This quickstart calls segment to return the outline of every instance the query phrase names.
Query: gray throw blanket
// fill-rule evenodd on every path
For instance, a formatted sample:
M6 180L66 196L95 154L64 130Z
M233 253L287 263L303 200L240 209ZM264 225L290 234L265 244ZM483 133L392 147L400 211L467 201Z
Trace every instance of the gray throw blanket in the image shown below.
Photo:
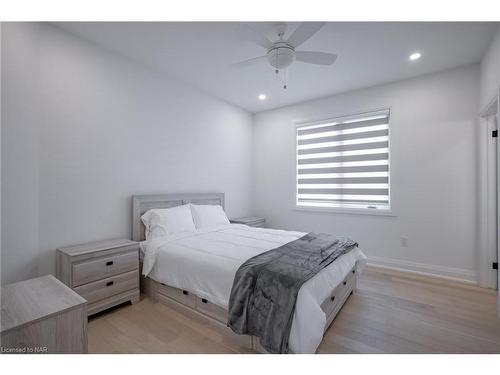
M260 344L270 353L289 353L288 343L298 292L303 284L342 255L353 249L358 244L347 238L336 237L326 234L309 233L301 238L274 249L258 255L247 260L238 270L234 279L229 302L228 325L235 333L254 335L260 339Z

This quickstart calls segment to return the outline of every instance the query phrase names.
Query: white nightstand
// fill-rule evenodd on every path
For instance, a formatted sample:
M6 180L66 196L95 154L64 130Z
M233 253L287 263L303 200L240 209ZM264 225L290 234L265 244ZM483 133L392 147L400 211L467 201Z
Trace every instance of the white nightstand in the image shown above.
M243 217L239 218L231 219L230 222L236 224L244 224L249 226L258 227L265 227L265 218L259 217Z
M140 297L139 280L139 242L124 239L113 239L57 249L57 265L56 270L58 279L67 285L88 301L88 315L90 315L127 301L134 303L138 302Z

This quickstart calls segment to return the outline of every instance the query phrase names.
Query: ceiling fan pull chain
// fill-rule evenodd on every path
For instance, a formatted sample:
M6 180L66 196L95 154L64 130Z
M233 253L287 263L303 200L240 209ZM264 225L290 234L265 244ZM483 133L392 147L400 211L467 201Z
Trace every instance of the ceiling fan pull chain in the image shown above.
M279 49L278 51L275 55L275 63L276 61L275 65L278 66L277 63L278 65L278 57ZM279 74L279 69L276 68L275 71L277 78Z

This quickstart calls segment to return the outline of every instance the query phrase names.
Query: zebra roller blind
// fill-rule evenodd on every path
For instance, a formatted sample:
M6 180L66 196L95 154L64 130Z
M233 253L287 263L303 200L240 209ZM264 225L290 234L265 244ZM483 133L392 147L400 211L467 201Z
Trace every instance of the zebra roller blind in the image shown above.
M296 204L300 207L338 207L345 208L390 210L389 158L389 110L385 110L311 123L299 124L296 129L297 151L296 165L297 169Z

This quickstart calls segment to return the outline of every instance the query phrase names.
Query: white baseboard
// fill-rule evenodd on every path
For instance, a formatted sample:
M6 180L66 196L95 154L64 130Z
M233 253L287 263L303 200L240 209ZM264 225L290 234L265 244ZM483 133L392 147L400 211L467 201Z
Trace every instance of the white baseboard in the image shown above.
M368 265L371 265L379 267L429 276L462 282L475 285L478 285L476 272L469 270L457 268L413 262L389 258L370 256L368 259Z

